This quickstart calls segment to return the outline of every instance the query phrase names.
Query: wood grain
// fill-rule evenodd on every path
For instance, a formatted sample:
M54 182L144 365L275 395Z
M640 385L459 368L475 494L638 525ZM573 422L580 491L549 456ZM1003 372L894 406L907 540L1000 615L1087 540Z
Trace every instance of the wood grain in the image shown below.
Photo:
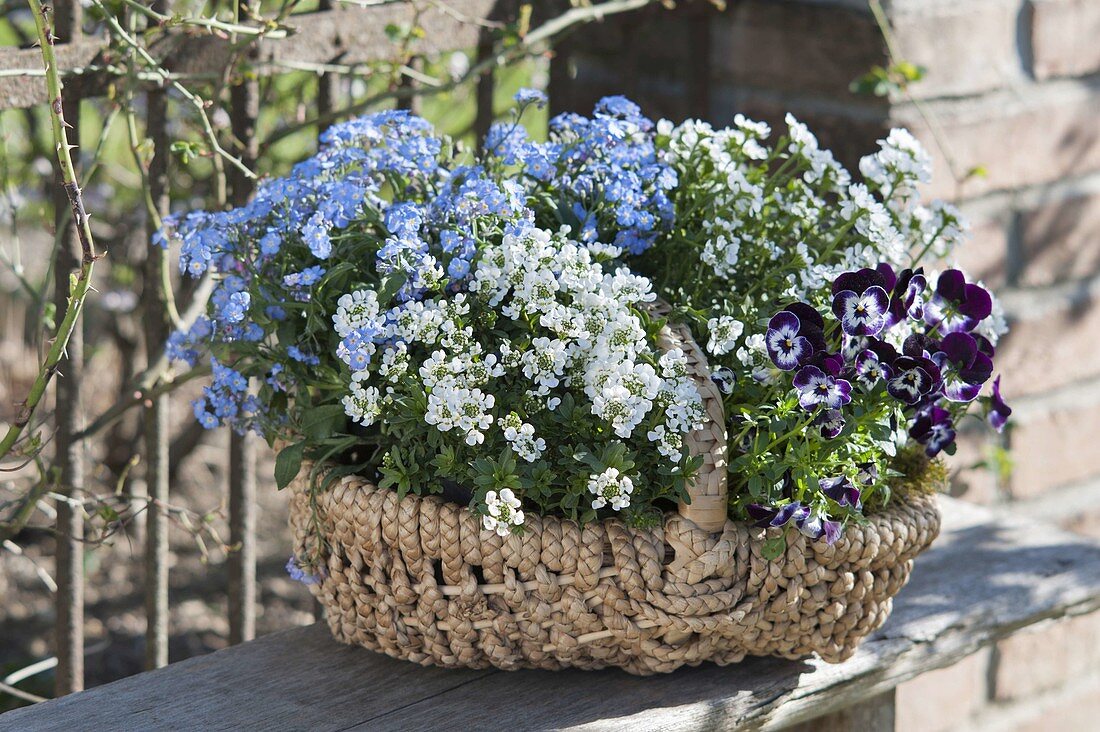
M637 679L622 672L454 671L424 668L334 643L321 625L295 629L78 694L0 716L0 730L430 730L623 730L776 729L825 715L881 695L920 673L952 664L986 644L1043 619L1091 612L1100 607L1100 545L1058 530L992 514L987 510L944 498L945 531L934 547L917 561L912 582L899 594L892 617L847 663L831 666L814 659L799 662L756 658L723 669L709 664L661 676Z

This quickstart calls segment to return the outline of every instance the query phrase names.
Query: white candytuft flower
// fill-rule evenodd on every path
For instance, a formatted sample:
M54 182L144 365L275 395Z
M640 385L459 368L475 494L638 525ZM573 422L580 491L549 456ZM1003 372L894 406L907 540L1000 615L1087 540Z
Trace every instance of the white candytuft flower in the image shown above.
M734 349L737 341L744 331L744 324L731 316L721 316L717 318L711 318L708 322L709 340L706 349L712 354L718 356L724 355Z
M619 470L615 468L608 468L601 473L590 476L588 483L588 490L593 494L592 507L597 510L609 504L614 511L619 511L630 506L630 497L634 489L633 481L627 476L621 475Z
M505 488L500 491L489 491L486 495L485 500L487 514L482 517L482 525L486 530L494 531L501 537L508 536L514 528L523 525L525 519L524 513L521 509L521 502L511 489Z

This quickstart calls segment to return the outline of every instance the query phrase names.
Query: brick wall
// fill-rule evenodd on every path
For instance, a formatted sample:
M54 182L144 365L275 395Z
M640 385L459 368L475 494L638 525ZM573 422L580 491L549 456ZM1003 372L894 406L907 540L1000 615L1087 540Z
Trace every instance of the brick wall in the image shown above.
M551 74L574 76L569 95L554 100L562 108L585 110L604 93L628 93L653 116L698 117L725 124L738 112L779 125L785 112L794 112L851 166L892 126L907 126L926 142L936 162L936 179L929 193L957 201L973 224L973 239L959 254L959 263L999 292L1014 328L999 350L998 367L1005 373L1004 392L1015 410L1013 430L1003 438L977 427L963 435L952 490L964 498L1047 519L1076 532L1100 536L1100 252L1100 0L895 0L885 3L901 58L928 68L926 78L911 88L912 99L856 97L848 84L877 64L886 65L886 44L864 0L732 0L721 14L696 1L672 13L660 10L589 28L572 39ZM1008 639L956 666L910 682L899 689L898 729L1090 729L1090 715L1100 702L1100 614L1067 623L1056 623ZM1010 447L1011 470L994 471L987 468L995 444ZM946 162L959 173L980 165L988 175L956 184Z

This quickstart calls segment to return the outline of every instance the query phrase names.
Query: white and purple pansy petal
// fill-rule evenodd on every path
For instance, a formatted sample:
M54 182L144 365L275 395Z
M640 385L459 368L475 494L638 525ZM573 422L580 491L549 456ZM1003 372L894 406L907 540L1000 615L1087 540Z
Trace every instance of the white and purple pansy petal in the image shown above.
M940 369L944 376L944 396L951 401L964 403L972 401L977 398L982 386L992 375L993 363L989 356L980 352L976 339L968 333L949 333L940 343L940 350L934 354L932 360Z
M835 379L830 400L826 404L831 408L838 408L851 402L851 392L852 388L850 382L844 379Z
M838 379L826 373L816 366L808 365L799 370L794 379L794 385L799 393L799 404L809 412L821 404L830 409L837 409L851 401L851 386L849 382L843 379Z
M867 349L870 342L869 338L865 336L849 336L845 334L842 340L841 355L846 363L851 363L855 361L861 352Z
M757 504L749 504L746 508L751 518L755 520L758 527L782 527L792 520L797 523L801 522L809 513L809 509L796 500L778 508L771 508Z
M840 320L844 333L851 336L869 336L878 334L886 324L886 316L889 304L889 297L882 287L875 285L868 288L861 294L851 290L840 291L833 297L833 312Z
M798 390L801 405L807 409L811 409L821 402L818 395L819 389L828 385L828 377L821 369L815 366L809 365L800 369L793 380L794 387Z
M1012 409L1006 404L1001 395L1000 390L1000 375L993 381L992 395L990 399L989 413L988 418L991 426L998 432L1002 431L1012 413Z
M779 368L786 371L793 370L803 361L811 356L813 352L813 347L808 339L799 335L800 325L799 317L788 311L781 311L771 318L765 338L767 350L774 364Z
M858 381L868 390L872 389L881 381L890 379L893 374L891 367L880 360L878 355L874 350L866 349L855 358L855 370Z
M917 359L906 356L898 357L894 365L894 375L887 380L887 391L895 398L907 404L916 404L923 396L931 391L933 387L933 378Z
M818 426L823 437L827 439L833 439L840 435L846 424L845 420L841 411L837 409L826 409L814 420L814 424Z
M923 319L925 302L924 295L927 285L927 281L924 275L920 273L915 273L909 281L904 300L908 316L913 319L918 321Z
M935 293L924 309L924 319L926 323L937 326L942 333L961 332L969 332L992 313L992 297L981 285L966 282L965 275L957 269L951 269L942 273L937 281Z
M779 508L777 514L772 520L770 525L774 527L780 527L786 525L789 521L793 521L797 523L801 522L809 514L809 508L802 505L799 501L794 501Z
M718 387L722 394L727 395L731 393L734 387L736 380L736 375L729 367L721 367L711 374L711 379Z
M805 515L798 523L797 527L800 533L811 539L817 539L824 533L823 522L823 516L816 511L812 511Z
M956 434L949 412L941 407L934 405L918 413L910 429L910 436L925 446L925 452L930 457L934 457L944 450L949 448L954 442Z
M871 486L877 483L879 474L878 467L874 462L866 462L858 464L858 472L856 476L856 481L865 486Z
M846 476L819 479L819 487L824 494L842 507L849 506L858 510L862 508L861 497L861 492Z
M832 545L839 539L842 533L842 525L839 521L827 520L823 521L822 528L825 539L827 545Z

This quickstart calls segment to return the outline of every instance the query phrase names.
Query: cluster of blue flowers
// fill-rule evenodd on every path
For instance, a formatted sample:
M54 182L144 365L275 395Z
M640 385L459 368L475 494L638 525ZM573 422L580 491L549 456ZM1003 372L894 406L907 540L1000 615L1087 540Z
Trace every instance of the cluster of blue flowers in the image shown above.
M566 114L551 121L551 139L544 143L529 142L519 119L526 107L546 105L544 93L525 89L515 96L519 107L513 121L494 126L487 139L483 161L460 165L428 122L403 110L382 111L332 126L321 136L319 153L295 165L287 176L262 182L252 202L228 211L198 211L168 217L157 240L160 245L179 242L181 271L194 278L210 273L217 278L208 313L186 331L171 335L169 356L195 367L212 348L220 360L209 392L194 404L197 419L208 428L224 425L261 432L284 419L282 414L266 414L262 406L311 374L335 348L323 338L280 326L329 304L312 302L346 262L374 257L373 274L361 267L355 284L376 286L389 277L398 303L415 303L436 290L462 291L477 254L479 230L490 219L507 226L535 223L536 213L546 216L546 205L531 206L533 196L556 201L556 220L539 223L572 225L578 239L611 243L631 252L641 252L672 225L673 209L667 193L677 183L675 174L656 159L651 123L636 106L619 96L600 101L592 118ZM369 358L375 343L359 333L360 342L336 344L347 357ZM259 399L226 374L224 363L260 381Z
M652 135L654 125L635 104L620 96L601 99L591 118L573 114L562 114L551 120L549 141L541 143L528 140L522 127L513 122L494 125L486 140L486 152L510 166L517 166L543 189L557 197L557 210L562 222L572 225L581 241L610 243L632 254L639 254L649 248L660 234L670 229L674 216L674 207L667 193L676 186L676 174L670 167L658 161Z

